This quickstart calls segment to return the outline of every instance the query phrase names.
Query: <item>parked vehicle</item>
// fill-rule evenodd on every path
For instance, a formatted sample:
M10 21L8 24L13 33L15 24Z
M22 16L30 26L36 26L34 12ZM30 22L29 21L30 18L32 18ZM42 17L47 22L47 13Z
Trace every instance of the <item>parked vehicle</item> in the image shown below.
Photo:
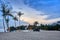
M40 29L39 28L35 28L35 29L32 30L34 31L38 31L39 33Z

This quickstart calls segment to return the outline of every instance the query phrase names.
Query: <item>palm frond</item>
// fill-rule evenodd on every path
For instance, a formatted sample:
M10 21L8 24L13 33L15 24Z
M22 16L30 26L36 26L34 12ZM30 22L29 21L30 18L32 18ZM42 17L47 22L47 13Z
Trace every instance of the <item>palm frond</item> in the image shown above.
M19 12L18 13L19 16L23 15L23 13Z
M12 18L17 21L18 21L17 17Z

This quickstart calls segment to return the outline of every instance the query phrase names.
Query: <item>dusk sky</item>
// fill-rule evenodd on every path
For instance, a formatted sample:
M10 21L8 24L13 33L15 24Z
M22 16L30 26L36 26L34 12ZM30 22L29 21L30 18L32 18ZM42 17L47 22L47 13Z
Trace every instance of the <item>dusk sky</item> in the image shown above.
M0 0L0 4L4 2L5 3L11 6L13 8L12 11L18 11L16 12L20 11L25 14L23 16L22 15L20 19L25 22L32 24L34 21L38 21L39 23L48 24L53 23L59 21L60 21L60 0ZM3 13L0 13L0 18L1 22L0 20L0 26L2 26L2 18L1 14ZM17 14L16 16L18 16ZM9 4L8 3L9 1ZM15 14L14 13L14 15L15 15Z

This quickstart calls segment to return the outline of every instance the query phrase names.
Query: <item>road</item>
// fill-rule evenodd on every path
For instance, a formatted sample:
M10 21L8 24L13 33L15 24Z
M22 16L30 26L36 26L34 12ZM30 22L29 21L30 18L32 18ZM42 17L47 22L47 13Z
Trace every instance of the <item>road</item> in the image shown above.
M0 40L60 40L60 31L41 31L39 32L10 32L4 33L0 33Z

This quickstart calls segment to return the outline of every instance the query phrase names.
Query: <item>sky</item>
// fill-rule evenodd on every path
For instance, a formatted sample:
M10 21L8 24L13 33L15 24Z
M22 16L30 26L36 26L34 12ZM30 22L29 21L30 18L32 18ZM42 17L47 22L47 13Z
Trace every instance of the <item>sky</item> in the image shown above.
M21 11L21 12L25 14L20 17L20 18L21 21L29 23L30 24L32 24L36 21L40 22L38 23L46 24L50 24L55 22L60 21L60 0L1 0L0 3L1 3L6 2L4 3L10 5L12 7L12 11L17 11L17 12ZM2 20L2 17L0 12L0 20ZM13 14L15 15L18 17L18 15L16 15L16 13ZM0 24L3 24L2 23L2 21L0 21ZM1 25L0 25L0 26L3 26ZM4 2L2 2L2 1L3 1ZM9 3L10 4L8 4L8 3ZM22 23L23 22L21 22L21 23ZM11 23L11 25L12 25L12 24ZM19 18L18 18L18 19L19 19Z

